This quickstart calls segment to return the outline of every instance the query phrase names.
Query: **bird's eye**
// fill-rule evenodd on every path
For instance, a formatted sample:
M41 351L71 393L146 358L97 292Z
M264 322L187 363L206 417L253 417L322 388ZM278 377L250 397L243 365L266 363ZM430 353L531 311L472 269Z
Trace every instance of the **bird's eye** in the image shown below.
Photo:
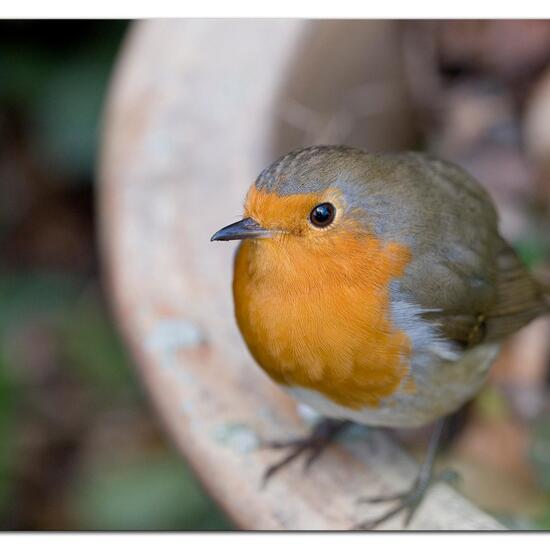
M330 203L323 203L318 205L313 208L310 214L310 220L312 224L316 227L322 228L326 227L332 223L334 219L336 211L335 207Z

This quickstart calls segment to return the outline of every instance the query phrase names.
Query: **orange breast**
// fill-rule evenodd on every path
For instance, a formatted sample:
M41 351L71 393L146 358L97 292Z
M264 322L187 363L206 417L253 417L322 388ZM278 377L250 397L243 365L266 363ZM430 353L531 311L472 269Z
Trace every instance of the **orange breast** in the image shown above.
M237 322L252 355L269 376L281 384L314 389L338 404L357 410L366 405L376 407L382 399L393 394L409 371L410 342L406 334L392 327L389 312L390 304L389 283L402 274L410 259L409 250L404 246L394 243L384 245L374 237L357 237L347 230L330 237L330 246L311 248L305 247L300 236L289 236L242 242L236 257L233 288Z

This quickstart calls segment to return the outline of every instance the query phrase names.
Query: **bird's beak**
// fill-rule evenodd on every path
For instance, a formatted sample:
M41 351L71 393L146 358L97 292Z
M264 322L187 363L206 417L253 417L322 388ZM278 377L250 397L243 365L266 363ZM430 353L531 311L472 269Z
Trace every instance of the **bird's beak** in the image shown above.
M223 241L249 239L254 239L270 237L273 235L272 232L262 227L253 218L245 218L237 222L223 228L218 231L211 237L211 241Z

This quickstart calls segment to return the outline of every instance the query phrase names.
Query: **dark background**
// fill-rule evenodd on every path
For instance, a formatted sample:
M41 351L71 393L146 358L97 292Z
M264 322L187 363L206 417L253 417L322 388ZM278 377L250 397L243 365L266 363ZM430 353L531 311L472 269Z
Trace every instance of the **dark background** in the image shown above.
M95 235L94 174L101 109L115 57L128 26L124 21L2 21L0 25L0 529L217 529L229 526L165 438L115 330L101 284Z

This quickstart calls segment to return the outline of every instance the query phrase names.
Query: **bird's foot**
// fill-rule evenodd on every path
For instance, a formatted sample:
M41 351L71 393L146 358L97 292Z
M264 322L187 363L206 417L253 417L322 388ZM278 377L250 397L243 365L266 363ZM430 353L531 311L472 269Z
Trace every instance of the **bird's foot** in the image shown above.
M371 498L363 498L359 499L360 503L378 504L389 502L396 502L396 504L385 513L375 518L361 522L355 525L353 529L362 530L370 530L374 529L384 522L405 511L404 528L408 526L419 506L422 502L429 488L434 484L440 481L454 482L460 477L454 470L446 470L437 476L424 478L419 476L409 491L388 495Z
M266 470L263 477L263 487L273 476L273 475L302 455L306 455L304 467L307 470L319 457L332 440L348 426L351 425L351 422L331 419L324 419L315 425L310 435L306 437L296 438L286 441L267 441L262 446L272 449L290 449L287 455Z

